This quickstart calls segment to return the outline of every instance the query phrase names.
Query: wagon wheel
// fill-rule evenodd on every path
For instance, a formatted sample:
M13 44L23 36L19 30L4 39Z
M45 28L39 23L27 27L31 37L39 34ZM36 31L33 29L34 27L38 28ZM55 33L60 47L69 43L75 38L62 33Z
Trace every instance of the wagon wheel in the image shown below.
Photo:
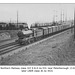
M30 44L30 40L29 38L26 42L26 44Z
M34 42L34 38L31 38L30 41L32 44Z

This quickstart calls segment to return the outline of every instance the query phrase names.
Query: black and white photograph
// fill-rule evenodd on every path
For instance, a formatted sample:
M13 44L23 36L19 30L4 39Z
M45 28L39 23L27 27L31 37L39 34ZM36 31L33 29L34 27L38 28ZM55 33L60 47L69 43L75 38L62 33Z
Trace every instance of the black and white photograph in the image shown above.
M75 3L14 3L3 3L1 4L0 5L0 66L6 66L4 65L11 66L47 66L67 66L68 64L68 66L72 65L71 66L75 65Z

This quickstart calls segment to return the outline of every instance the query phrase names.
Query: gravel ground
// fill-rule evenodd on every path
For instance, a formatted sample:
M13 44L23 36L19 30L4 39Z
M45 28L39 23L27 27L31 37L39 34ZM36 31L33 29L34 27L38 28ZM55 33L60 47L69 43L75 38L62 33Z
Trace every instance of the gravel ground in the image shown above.
M0 65L74 65L75 63L75 46L73 38L73 34L68 32L67 32L63 34L53 38L47 40L41 43L28 48L29 49L22 50L22 51L12 55L12 56L7 57L0 60Z

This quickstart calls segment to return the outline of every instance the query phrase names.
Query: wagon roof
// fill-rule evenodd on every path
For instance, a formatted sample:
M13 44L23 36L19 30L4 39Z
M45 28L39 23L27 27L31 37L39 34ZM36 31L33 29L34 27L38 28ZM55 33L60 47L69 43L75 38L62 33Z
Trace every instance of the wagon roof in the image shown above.
M40 27L43 29L48 29L48 27Z
M49 27L47 28L51 28L53 27Z
M32 28L32 30L37 30L39 28Z

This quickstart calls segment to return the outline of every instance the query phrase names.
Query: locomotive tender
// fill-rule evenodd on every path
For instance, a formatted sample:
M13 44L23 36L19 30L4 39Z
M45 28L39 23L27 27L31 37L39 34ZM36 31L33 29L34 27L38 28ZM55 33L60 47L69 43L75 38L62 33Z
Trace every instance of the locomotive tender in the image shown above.
M23 30L19 31L17 35L18 35L18 43L23 45L24 44L28 44L37 40L45 37L46 36L48 36L52 34L53 33L66 29L71 27L71 25L69 23L68 25L66 24L64 25L60 25L52 26L42 27L36 28L32 28L28 30Z

